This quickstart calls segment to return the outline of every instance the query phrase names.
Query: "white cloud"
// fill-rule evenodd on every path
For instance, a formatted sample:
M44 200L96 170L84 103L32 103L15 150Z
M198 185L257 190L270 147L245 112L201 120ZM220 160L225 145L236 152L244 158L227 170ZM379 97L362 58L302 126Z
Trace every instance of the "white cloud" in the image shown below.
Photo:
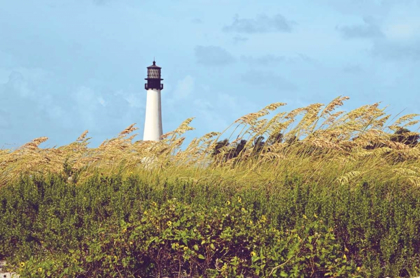
M233 38L233 42L236 44L241 43L243 43L249 40L248 38L240 36L236 36Z
M407 21L399 22L392 24L388 25L385 30L387 38L391 39L392 40L408 40L414 38L419 35L420 29L420 20L415 20L417 21Z
M103 106L104 106L105 108L106 104L105 100L101 97L100 97L96 99L98 100L98 102Z
M200 99L196 99L192 102L194 103L194 107L199 110L211 110L213 109L213 105L209 101L205 99L202 99L198 98Z
M294 22L287 20L283 15L279 14L270 17L264 14L260 14L256 19L242 19L237 15L235 16L232 24L223 28L224 31L229 32L247 33L250 34L257 33L280 32L291 32Z
M95 103L97 102L92 101L96 98L95 93L91 88L85 86L81 86L75 93L73 96L76 101L80 106L85 107L91 106Z
M224 66L232 63L236 61L233 55L223 48L218 46L197 46L195 49L195 55L199 64L201 64L209 66Z
M381 40L375 41L374 46L371 53L375 56L379 56L386 59L393 60L397 60L402 59L410 61L416 61L420 60L420 39L415 40L407 42L403 41L399 41Z
M10 94L12 92L17 94L21 97L24 98L28 98L34 96L34 92L29 88L27 80L25 78L21 72L17 71L12 71L9 76L9 79L5 86L6 86Z
M7 129L11 128L10 115L11 114L6 111L2 111L1 107L0 110L0 129Z
M343 37L348 39L361 38L374 38L383 37L383 34L379 26L374 22L373 18L367 17L362 18L364 22L365 23L351 26L336 27L341 33Z
M268 54L269 55L258 56L260 57L246 56L241 56L241 61L242 61L254 67L257 66L265 67L270 66L275 66L285 62L290 61L290 57L289 59L284 56L279 56Z
M82 121L87 127L91 128L95 126L96 118L97 120L95 111L98 104L97 97L94 91L90 88L85 86L81 86L73 95L76 105L77 112L80 117Z
M296 91L297 87L295 84L279 75L276 74L269 71L250 70L241 75L241 80L246 83L255 87L262 88L268 88L283 91Z
M205 133L212 131L220 131L228 126L228 121L225 119L229 116L224 113L220 113L221 106L214 106L209 100L203 99L195 99L193 103L194 105L195 113L197 113L197 123L203 123L203 128Z
M62 107L58 106L53 106L46 110L50 118L55 119L63 117L65 114L65 112Z
M130 107L139 108L144 108L144 104L142 98L141 100L141 95L138 93L129 93L124 95L124 99L129 103Z
M353 74L358 74L363 72L363 70L361 66L356 64L349 64L345 66L342 69L343 72Z
M194 84L194 79L192 76L188 75L182 79L177 82L177 84L176 88L174 92L174 98L179 99L184 99L188 98L194 90L195 85Z
M217 97L218 101L219 104L224 107L227 108L228 111L237 111L238 107L238 99L231 95L223 93L219 93Z

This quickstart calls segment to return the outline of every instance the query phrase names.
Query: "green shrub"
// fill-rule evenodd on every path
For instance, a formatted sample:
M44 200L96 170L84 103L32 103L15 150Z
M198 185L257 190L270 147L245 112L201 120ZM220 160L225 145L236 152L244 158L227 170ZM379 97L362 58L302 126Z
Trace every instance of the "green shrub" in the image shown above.
M124 179L121 175L106 176L97 172L92 178L77 186L67 183L66 175L22 176L20 181L0 189L0 257L7 259L11 268L25 277L170 277L180 275L196 277L349 277L408 277L418 274L420 237L420 191L416 188L395 184L361 184L354 188L347 185L333 185L304 184L299 177L287 178L284 184L257 185L252 187L233 187L181 181L157 181L153 184L147 183L144 177L133 175Z

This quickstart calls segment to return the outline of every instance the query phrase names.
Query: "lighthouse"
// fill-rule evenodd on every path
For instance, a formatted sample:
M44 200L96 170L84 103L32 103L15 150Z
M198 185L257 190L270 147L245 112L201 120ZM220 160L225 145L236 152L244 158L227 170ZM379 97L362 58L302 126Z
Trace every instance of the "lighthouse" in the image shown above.
M147 83L145 84L145 88L147 92L146 111L145 120L143 140L159 141L162 134L162 124L161 101L161 91L163 88L163 84L161 84L161 67L155 65L157 64L153 60L153 65L147 67Z

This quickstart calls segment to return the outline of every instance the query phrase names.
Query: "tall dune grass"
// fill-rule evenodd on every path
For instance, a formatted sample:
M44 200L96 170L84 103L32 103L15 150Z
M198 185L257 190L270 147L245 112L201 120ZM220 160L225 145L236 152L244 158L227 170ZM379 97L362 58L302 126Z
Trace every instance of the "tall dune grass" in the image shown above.
M193 118L186 119L176 130L163 135L161 142L141 141L133 141L134 124L129 126L113 139L104 141L98 148L88 148L89 140L86 130L74 143L56 148L39 148L40 144L46 141L47 137L37 138L15 150L0 150L0 187L16 179L22 174L36 174L48 172L62 173L64 168L70 182L76 183L84 181L96 171L110 173L152 172L162 178L173 179L183 178L191 180L210 179L222 179L226 182L236 182L242 184L251 184L256 181L271 182L282 177L282 172L298 173L309 181L323 181L331 183L356 183L361 179L389 180L398 179L416 186L420 185L420 152L419 145L405 142L403 138L418 138L419 132L406 132L395 140L397 131L409 128L414 131L418 123L417 114L405 115L391 122L391 115L385 113L384 108L380 108L378 103L363 106L348 112L339 109L348 98L339 96L327 105L317 103L287 112L283 111L286 103L273 103L254 113L244 115L222 132L211 132L199 138L194 138L188 146L184 145L185 133L193 129L190 125ZM246 140L241 151L234 156L229 156L242 140ZM222 139L227 139L222 147L215 153L215 148Z

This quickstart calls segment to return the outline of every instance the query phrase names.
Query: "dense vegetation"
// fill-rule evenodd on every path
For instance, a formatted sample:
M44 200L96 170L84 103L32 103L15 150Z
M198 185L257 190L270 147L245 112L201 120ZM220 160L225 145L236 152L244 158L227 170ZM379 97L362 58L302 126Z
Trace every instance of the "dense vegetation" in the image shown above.
M131 125L116 138L106 141L96 149L87 148L86 132L75 142L63 147L47 149L37 147L48 138L38 138L14 151L0 149L0 259L7 259L10 268L26 277L383 277L411 277L420 274L420 162L419 133L409 131L418 123L412 119L417 115L406 115L388 125L389 118L377 104L362 107L347 113L334 111L346 98L339 97L326 106L316 104L287 113L281 112L270 118L265 117L284 104L274 104L238 119L226 139L222 140L222 134L210 133L192 141L186 148L182 148L183 135L189 128L190 118L176 130L165 135L161 142L131 142L133 137L126 138L135 128Z
M203 182L195 183L179 181L173 182L158 181L154 183L146 182L137 174L124 179L119 175L108 177L97 174L87 182L78 186L69 185L63 176L23 178L15 184L1 190L0 225L7 228L0 231L0 253L25 277L58 277L63 274L68 277L158 277L182 275L217 277L261 277L335 277L383 277L387 275L394 277L418 274L420 239L420 189L408 186L363 182L354 188L347 185L330 186L319 184L303 184L299 177L288 177L280 184L257 185L245 188Z

